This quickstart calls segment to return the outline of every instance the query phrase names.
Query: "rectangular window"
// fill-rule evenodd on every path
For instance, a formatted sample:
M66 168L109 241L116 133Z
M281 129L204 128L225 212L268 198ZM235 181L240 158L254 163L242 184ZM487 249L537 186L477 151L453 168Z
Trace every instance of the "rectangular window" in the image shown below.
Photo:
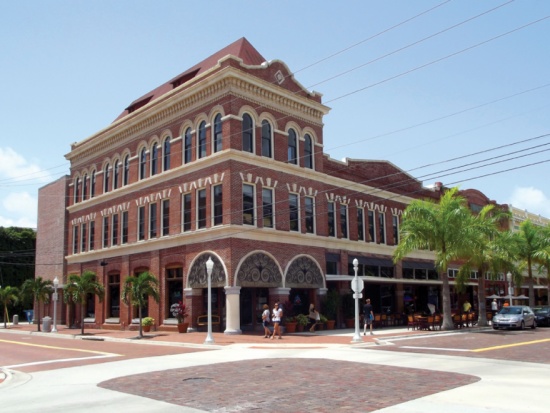
M87 239L87 224L85 223L83 224L81 224L81 252L85 252L86 251Z
M108 317L118 318L120 314L120 274L113 274L108 276Z
M398 216L394 215L392 217L392 225L393 241L393 245L398 245L399 241L399 221Z
M335 213L334 204L333 202L329 202L327 207L328 211L328 226L329 236L334 237L335 235Z
M347 205L340 205L340 225L341 233L343 238L347 238L348 237L347 216Z
M205 228L206 226L206 189L202 189L197 191L197 228Z
M292 192L289 196L289 217L290 231L300 231L299 212L299 198L297 194L292 194Z
M314 202L314 198L312 197L307 196L304 198L305 204L305 217L306 233L315 233L315 219Z
M170 199L166 199L162 201L162 236L168 236L170 231Z
M102 244L102 248L107 248L109 245L109 218L110 217L107 216L103 217L103 231Z
M190 193L186 194L182 194L182 230L183 232L192 230L191 229L191 194Z
M77 254L78 252L78 226L76 225L74 226L73 227L73 254Z
M379 233L379 243L384 244L386 243L385 234L385 217L383 213L379 213L378 215Z
M115 213L112 217L112 245L114 246L118 245L118 239L119 219L119 215Z
M128 220L129 214L128 216L128 211L124 211L122 214L122 244L124 244L128 243L128 226L129 222Z
M243 184L243 225L254 225L255 221L254 206L254 186L249 184Z
M363 208L357 208L357 226L358 240L363 241L364 239L364 212Z
M89 243L90 241L89 247L90 251L93 251L95 248L95 221L90 221L90 233L89 235L90 239Z
M151 203L149 209L149 239L152 239L157 237L157 203Z
M222 185L217 185L213 187L213 192L212 196L213 200L213 224L214 226L223 224L223 196Z
M374 211L368 210L367 214L368 220L368 225L369 237L368 242L376 242L375 233L375 228Z
M145 207L141 205L138 209L138 241L141 241L145 239Z
M262 212L263 216L262 215L263 221L263 227L268 228L274 228L273 203L273 189L269 188L262 188L262 202L263 208Z

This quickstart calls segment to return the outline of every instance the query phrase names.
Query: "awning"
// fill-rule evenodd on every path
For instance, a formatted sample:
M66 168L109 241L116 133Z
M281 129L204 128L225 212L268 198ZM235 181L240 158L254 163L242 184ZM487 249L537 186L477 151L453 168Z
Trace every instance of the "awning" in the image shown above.
M394 265L392 260L390 259L381 258L369 257L363 257L359 256L357 258L360 264L364 265L373 266L378 266L393 267Z
M402 263L403 268L422 269L431 270L435 270L435 266L433 262L407 261L403 261L403 265Z

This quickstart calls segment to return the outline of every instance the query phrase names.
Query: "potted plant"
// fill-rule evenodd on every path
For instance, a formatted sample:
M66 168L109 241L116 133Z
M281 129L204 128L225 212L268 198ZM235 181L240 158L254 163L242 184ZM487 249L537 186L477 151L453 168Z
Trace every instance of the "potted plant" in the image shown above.
M149 332L154 324L155 322L154 318L150 317L144 317L142 320L142 327L144 332Z
M354 328L355 324L355 300L351 294L347 294L343 296L343 307L345 323L347 328Z
M296 317L294 313L294 306L291 301L286 301L283 306L283 311L285 331L288 333L292 333L296 332L296 328L297 324Z
M323 301L322 306L324 316L327 318L327 321L331 321L330 326L331 324L333 329L334 327L337 313L340 306L341 301L341 297L337 290L330 290ZM327 323L327 328L329 328L329 323Z
M327 331L328 330L330 330L334 329L335 324L335 320L328 320L327 317L322 314L320 314L320 330L322 326L326 326Z
M177 320L177 327L179 333L187 333L189 322L185 323L185 319L189 314L185 304L183 301L179 301L179 302L172 305L170 310L172 314Z
M307 316L303 314L298 314L296 317L297 327L297 331L299 332L303 331L304 327L308 324L308 316Z

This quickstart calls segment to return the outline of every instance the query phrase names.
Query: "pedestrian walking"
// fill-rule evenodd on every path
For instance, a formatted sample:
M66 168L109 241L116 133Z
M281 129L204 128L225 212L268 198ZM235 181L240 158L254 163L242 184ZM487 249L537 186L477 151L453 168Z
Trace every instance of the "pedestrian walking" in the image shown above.
M276 302L273 311L272 315L273 329L273 334L271 335L271 339L274 339L275 336L278 335L278 339L281 339L282 337L280 328L280 324L282 320L283 315L283 311L279 303L280 302Z
M264 304L263 307L262 319L262 323L264 328L264 338L269 338L270 334L271 334L269 329L270 321L270 315L269 306L266 304Z
M374 317L373 308L372 306L369 298L367 298L365 303L363 307L364 325L364 335L366 335L366 331L368 326L370 326L370 335L373 335L373 323Z
M318 311L317 312L313 303L311 303L309 309L308 320L308 324L306 328L308 328L310 332L314 332L316 324L320 321L320 315Z

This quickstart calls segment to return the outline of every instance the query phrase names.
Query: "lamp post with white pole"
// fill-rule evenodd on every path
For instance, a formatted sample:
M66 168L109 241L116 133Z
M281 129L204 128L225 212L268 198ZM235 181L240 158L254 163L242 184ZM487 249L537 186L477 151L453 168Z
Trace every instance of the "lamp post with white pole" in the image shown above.
M206 263L208 294L208 329L207 336L203 344L214 344L214 340L212 334L212 319L211 296L211 277L214 264L210 256Z
M506 278L508 281L508 294L510 297L510 306L512 306L512 274L509 270L507 275L506 273Z
M59 283L58 277L56 276L53 281L54 288L53 299L54 306L53 317L53 327L51 331L52 332L57 332L57 314L56 316L57 311L57 307L58 295L57 291Z
M355 333L351 343L363 342L360 335L359 324L359 299L362 298L362 292L364 285L363 279L358 278L358 260L355 258L353 261L353 266L355 274L354 278L352 281L353 298L355 299Z

